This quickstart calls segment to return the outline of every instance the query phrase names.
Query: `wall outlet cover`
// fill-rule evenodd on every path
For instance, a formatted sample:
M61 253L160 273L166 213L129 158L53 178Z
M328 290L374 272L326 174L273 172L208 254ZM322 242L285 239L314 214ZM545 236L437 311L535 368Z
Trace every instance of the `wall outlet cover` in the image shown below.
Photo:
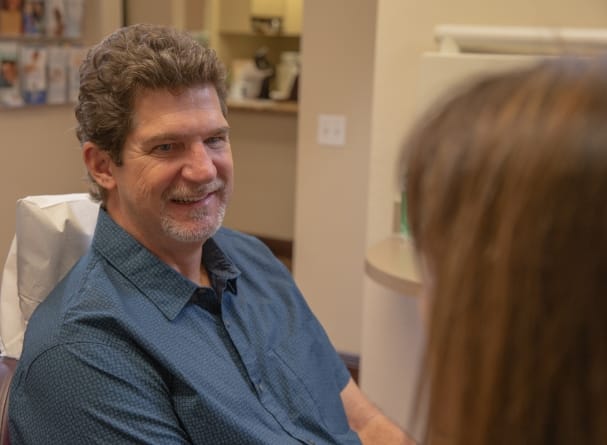
M317 139L318 145L337 146L344 146L346 142L346 115L328 114L318 114Z

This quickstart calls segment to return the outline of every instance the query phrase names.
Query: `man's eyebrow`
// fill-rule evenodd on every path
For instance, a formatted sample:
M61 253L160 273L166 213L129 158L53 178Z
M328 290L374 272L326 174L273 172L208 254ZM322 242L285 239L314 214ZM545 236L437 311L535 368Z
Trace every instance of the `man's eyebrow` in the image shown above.
M228 126L223 126L218 128L212 133L217 134L226 134L230 132L230 127Z

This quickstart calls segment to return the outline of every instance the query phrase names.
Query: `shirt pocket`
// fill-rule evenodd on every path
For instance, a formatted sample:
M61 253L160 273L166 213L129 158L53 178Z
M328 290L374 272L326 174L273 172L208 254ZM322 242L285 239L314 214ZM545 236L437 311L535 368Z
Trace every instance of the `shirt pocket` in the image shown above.
M323 429L331 434L340 435L351 432L340 395L341 390L335 376L337 372L330 366L331 360L314 361L312 357L299 358L296 363L288 361L286 357L292 357L292 353L281 353L275 349L270 349L267 355L267 377L271 383L273 395L285 409L291 421L299 427L317 430Z

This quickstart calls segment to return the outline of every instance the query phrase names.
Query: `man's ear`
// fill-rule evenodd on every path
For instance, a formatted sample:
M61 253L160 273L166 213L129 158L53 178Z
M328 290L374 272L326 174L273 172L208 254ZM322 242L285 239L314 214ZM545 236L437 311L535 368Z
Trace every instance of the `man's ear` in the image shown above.
M82 151L83 160L90 175L94 179L97 184L107 190L113 189L116 185L115 179L113 175L113 169L115 165L107 151L100 149L98 145L92 142L88 141L83 144Z

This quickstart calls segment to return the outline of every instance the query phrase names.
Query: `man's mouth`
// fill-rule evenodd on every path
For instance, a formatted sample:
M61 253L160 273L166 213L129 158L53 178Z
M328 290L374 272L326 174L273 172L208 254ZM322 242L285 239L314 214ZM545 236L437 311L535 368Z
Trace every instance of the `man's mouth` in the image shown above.
M195 194L189 195L183 195L179 194L175 196L170 197L170 201L176 204L184 205L201 204L205 203L217 193L222 189L218 187L211 190L200 191L200 192Z
M212 192L208 194L203 196L197 197L188 197L176 198L172 198L172 201L178 204L189 204L199 202L204 200L212 194L214 192Z
M216 182L197 189L177 188L168 194L168 200L176 204L183 205L203 204L208 201L223 189L223 184L220 182Z

